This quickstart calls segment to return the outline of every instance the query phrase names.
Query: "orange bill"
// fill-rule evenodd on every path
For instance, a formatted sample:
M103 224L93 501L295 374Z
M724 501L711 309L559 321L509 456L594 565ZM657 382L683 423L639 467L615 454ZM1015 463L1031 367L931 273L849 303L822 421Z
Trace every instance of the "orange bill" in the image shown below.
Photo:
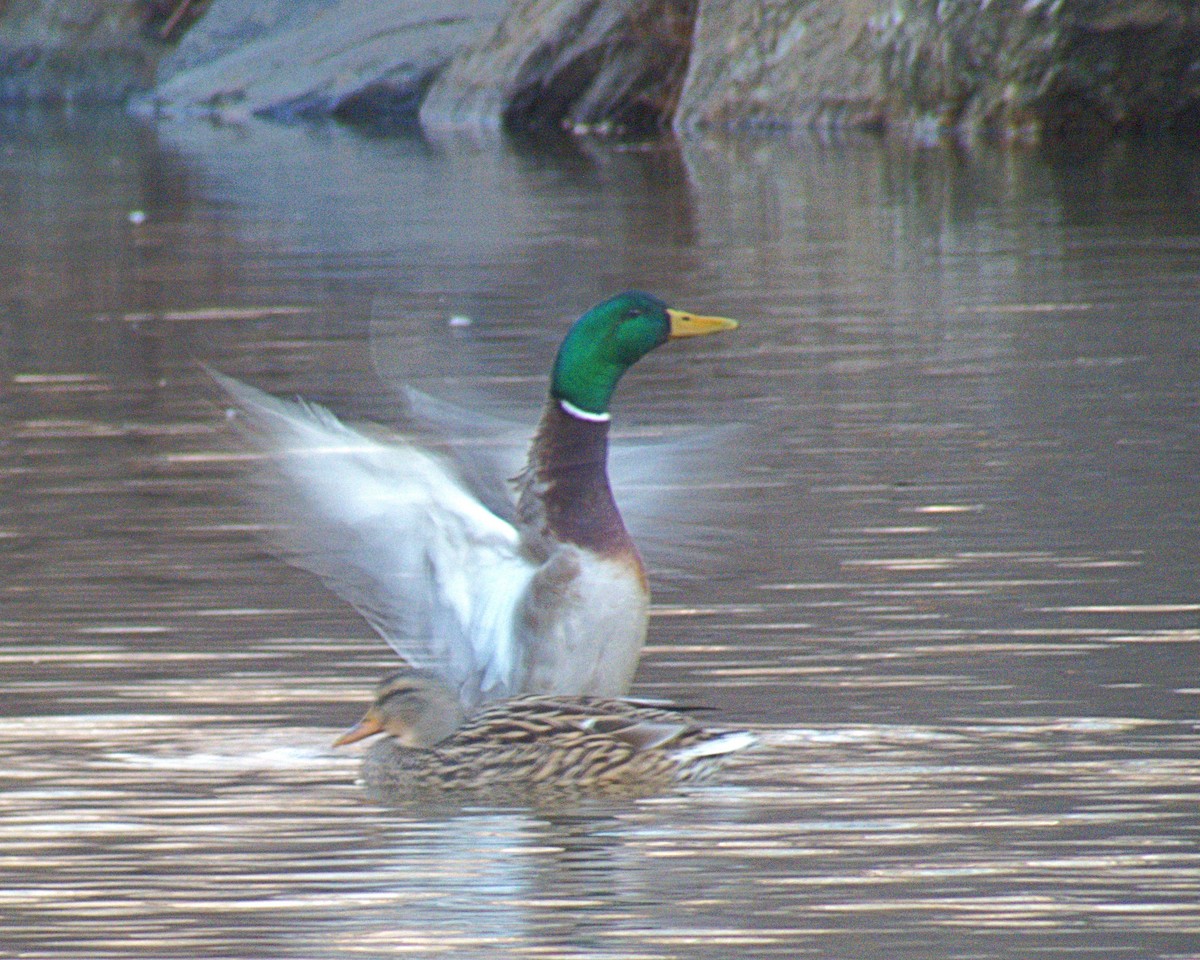
M359 723L346 731L333 742L332 746L336 747L355 742L376 734L383 732L383 727L373 710L368 712Z

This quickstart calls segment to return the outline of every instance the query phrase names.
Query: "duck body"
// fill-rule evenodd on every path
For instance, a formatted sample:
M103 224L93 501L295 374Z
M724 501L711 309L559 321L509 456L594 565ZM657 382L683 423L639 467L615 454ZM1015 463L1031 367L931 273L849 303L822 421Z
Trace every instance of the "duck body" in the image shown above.
M385 679L378 687L375 702L361 722L336 741L339 745L383 733L364 753L361 779L375 796L394 801L441 796L468 796L496 801L540 799L571 796L650 795L677 785L708 779L734 753L752 745L756 740L749 732L708 730L676 711L615 698L524 695L490 703L467 715L460 710L454 693L432 675L407 669Z
M668 339L733 327L733 321L684 314L645 294L630 291L592 309L576 323L559 349L546 406L531 443L526 467L505 491L504 477L470 478L447 447L426 443L427 432L382 436L378 429L349 427L319 405L281 400L214 371L209 371L235 401L246 430L265 451L277 479L265 504L276 514L278 543L288 560L313 572L360 611L410 666L431 671L455 690L464 707L521 694L619 696L629 690L646 633L650 593L642 561L617 508L608 479L609 399L622 373L640 357Z
M516 481L518 523L523 533L523 548L535 568L519 604L518 643L523 658L514 692L584 694L615 697L629 691L647 629L650 593L643 562L621 519L606 474L609 421L593 421L572 415L554 402L546 409L532 444L529 465Z

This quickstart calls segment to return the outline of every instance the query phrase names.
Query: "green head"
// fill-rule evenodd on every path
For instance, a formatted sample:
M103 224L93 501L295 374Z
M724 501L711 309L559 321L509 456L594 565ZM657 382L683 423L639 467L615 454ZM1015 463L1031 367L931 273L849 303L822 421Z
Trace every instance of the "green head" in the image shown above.
M551 395L586 413L601 415L607 414L612 394L620 378L634 363L669 339L710 333L737 327L736 322L724 318L699 316L672 309L653 296L637 291L629 291L618 295L591 309L575 323L560 346L552 374Z

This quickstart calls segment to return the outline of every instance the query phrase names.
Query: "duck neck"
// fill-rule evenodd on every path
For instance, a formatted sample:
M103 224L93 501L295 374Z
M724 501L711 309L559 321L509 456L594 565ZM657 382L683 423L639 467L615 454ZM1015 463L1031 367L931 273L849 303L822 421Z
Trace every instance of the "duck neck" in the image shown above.
M607 474L608 441L610 425L608 416L587 413L558 398L550 397L532 443L525 487L521 495L520 511L527 520L540 526L542 535L559 542L571 543L602 555L637 555L613 497Z

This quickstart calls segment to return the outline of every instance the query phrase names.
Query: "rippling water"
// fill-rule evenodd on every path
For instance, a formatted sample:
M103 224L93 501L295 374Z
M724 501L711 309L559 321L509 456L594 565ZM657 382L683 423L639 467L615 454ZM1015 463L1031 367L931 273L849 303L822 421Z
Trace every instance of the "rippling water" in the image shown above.
M0 265L0 496L0 956L105 958L413 956L979 958L1200 958L1199 547L1200 362L1198 160L1147 144L1086 157L900 156L872 143L817 147L777 140L567 148L376 140L335 129L138 127L122 119L6 116L0 126L0 195L7 222ZM690 308L740 317L737 334L662 349L621 383L617 430L633 440L685 423L711 429L720 450L678 474L627 481L626 495L662 484L667 499L717 499L730 506L713 555L673 551L696 527L646 526L657 600L638 692L713 706L712 722L759 730L763 747L740 758L720 783L646 801L552 810L382 808L355 786L356 755L327 745L356 716L391 654L350 609L262 547L261 522L236 496L246 466L197 361L387 423L400 379L521 421L535 415L547 361L567 320L609 293L635 284Z

